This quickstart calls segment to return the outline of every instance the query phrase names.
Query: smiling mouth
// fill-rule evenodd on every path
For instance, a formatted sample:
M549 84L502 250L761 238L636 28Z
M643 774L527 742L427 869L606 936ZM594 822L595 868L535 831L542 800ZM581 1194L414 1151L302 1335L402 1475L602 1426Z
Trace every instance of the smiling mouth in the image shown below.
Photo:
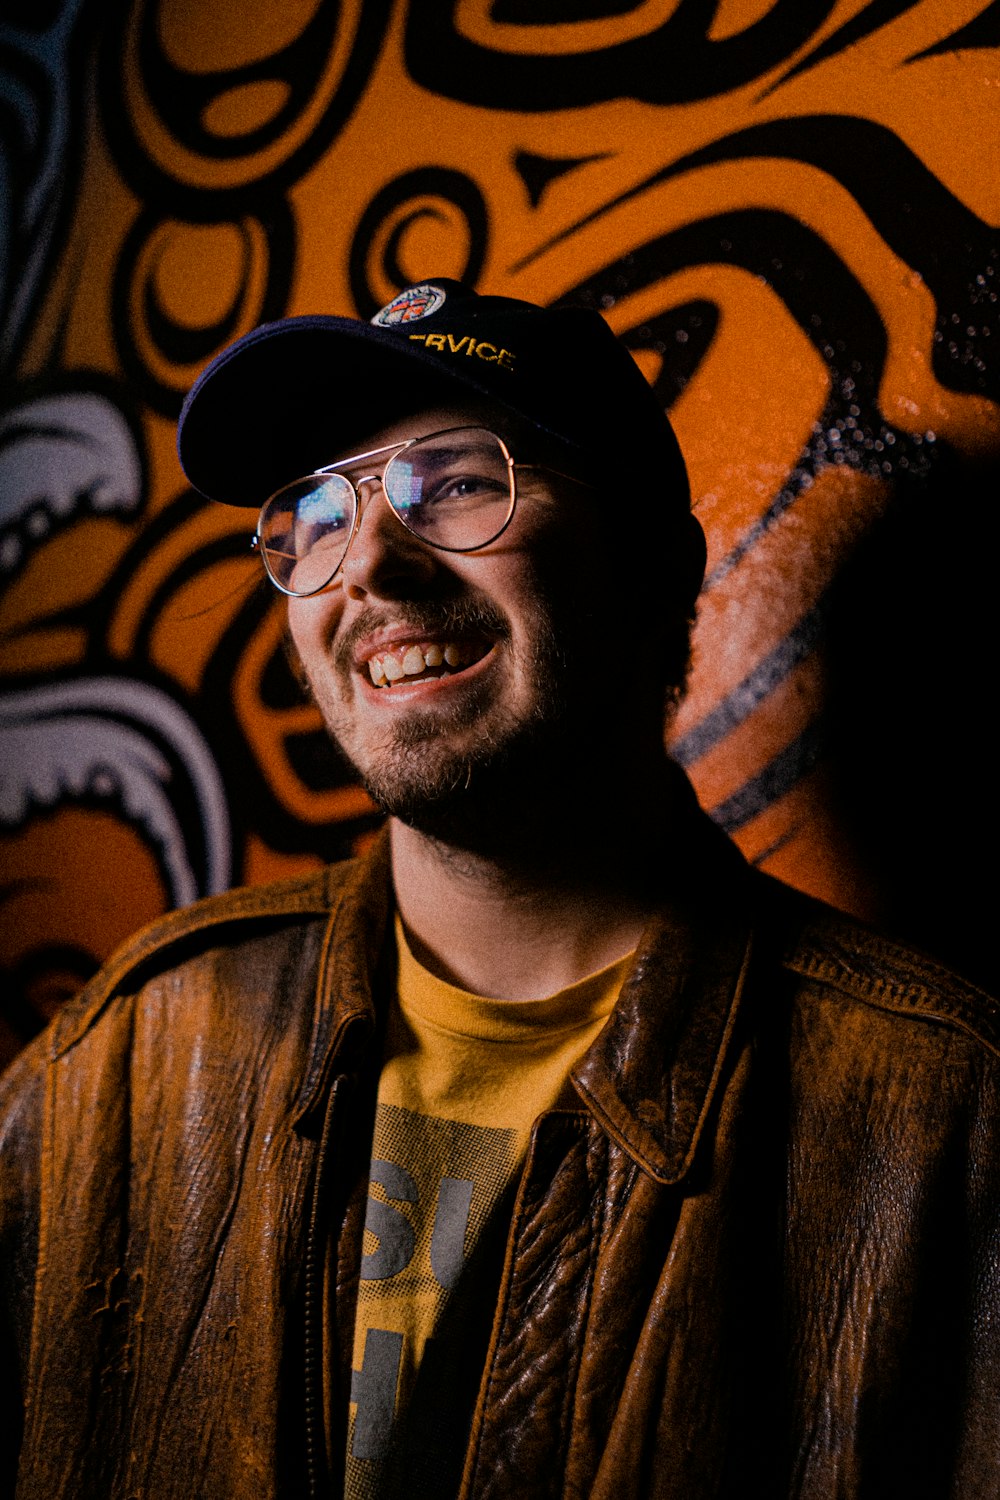
M401 643L390 650L378 651L367 660L367 668L372 684L379 689L391 690L396 684L443 678L456 675L486 656L492 648L492 642L481 639L475 640L462 639L427 643L418 641Z

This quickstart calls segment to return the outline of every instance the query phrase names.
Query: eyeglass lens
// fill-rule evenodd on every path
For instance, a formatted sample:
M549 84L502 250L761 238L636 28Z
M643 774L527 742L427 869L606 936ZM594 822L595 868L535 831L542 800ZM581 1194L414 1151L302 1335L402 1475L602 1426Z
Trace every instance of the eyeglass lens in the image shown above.
M399 520L418 538L439 549L464 553L485 546L502 532L512 513L514 501L513 465L501 440L487 429L465 428L430 435L407 445L385 464L381 480L385 496ZM332 580L345 557L354 528L357 500L354 486L343 473L314 474L293 482L274 494L262 509L257 537L270 575L280 589L299 596L318 592Z

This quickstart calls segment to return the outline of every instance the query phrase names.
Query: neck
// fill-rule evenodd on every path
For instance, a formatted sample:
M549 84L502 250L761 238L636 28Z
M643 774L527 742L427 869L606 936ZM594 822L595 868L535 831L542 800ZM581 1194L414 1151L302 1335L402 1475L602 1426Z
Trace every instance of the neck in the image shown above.
M416 957L437 975L474 993L512 1000L537 998L558 991L627 954L637 944L661 894L673 814L670 781L661 762L642 786L621 780L617 800L609 790L596 808L573 794L554 797L507 824L504 838L448 840L393 819L391 823L392 868L398 907Z

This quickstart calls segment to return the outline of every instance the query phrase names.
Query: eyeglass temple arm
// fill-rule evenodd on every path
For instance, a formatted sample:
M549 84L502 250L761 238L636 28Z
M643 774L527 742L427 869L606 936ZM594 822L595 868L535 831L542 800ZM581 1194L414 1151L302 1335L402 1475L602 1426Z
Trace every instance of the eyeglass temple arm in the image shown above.
M513 466L515 469L540 470L557 476L580 486L595 490L600 487L592 481L583 479L576 475L572 475L557 469L550 465L542 463L521 463L515 462Z

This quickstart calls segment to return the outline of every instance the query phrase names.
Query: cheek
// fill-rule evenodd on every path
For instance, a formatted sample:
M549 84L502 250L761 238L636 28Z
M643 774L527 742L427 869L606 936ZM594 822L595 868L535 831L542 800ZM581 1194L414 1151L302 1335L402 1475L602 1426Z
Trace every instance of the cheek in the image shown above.
M594 608L597 595L608 572L609 558L616 541L599 523L594 508L584 497L577 504L564 498L535 506L532 515L533 525L526 529L523 542L526 574L532 575L531 593L534 597L551 601L563 611L588 613Z
M589 550L570 544L564 538L549 540L538 550L527 596L529 602L552 617L553 624L560 630L573 629L574 625L583 625L596 619L603 593L602 582L604 567Z
M290 600L287 612L285 636L287 653L294 675L309 697L318 694L322 699L325 685L332 679L331 647L339 611L331 611L328 595L317 598Z
M312 598L290 599L287 606L287 633L301 660L306 662L318 652L324 650L334 632L336 617L330 606L329 596L319 595Z

